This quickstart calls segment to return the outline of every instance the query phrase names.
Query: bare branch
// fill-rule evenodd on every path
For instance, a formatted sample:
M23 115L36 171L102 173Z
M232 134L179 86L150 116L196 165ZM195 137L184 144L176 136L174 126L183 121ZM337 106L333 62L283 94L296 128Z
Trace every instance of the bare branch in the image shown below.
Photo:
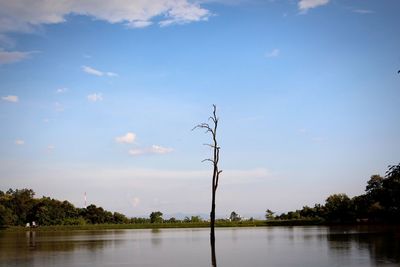
M215 148L218 149L219 149L219 147L215 147L215 145L209 144L204 144L202 145L208 146L215 149Z

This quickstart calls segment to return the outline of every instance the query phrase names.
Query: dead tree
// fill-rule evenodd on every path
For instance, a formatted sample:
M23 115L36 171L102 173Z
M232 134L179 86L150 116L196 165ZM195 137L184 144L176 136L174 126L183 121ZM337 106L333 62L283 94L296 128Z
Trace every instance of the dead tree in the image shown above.
M222 171L218 168L220 148L217 142L217 130L219 119L216 114L216 105L213 105L213 114L209 118L210 123L202 123L195 126L192 130L199 128L201 129L205 129L205 133L211 133L212 137L212 144L205 144L213 149L213 157L211 158L204 159L202 162L208 161L212 163L213 167L212 184L212 199L210 217L210 240L212 245L215 244L215 207L216 191L218 187L219 177Z

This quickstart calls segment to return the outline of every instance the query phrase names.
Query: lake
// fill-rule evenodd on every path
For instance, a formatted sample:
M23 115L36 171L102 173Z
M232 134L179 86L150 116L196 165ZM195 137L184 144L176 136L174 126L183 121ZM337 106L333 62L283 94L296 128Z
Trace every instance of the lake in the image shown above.
M209 238L209 228L199 229L119 230L48 232L29 231L25 232L0 232L0 266L61 266L65 267L76 266L113 266L117 267L122 266L211 266L211 252ZM216 228L216 259L218 267L252 266L283 267L296 266L307 267L358 266L362 267L375 266L400 266L400 235L399 228L365 227L333 227L308 226L304 227L265 227L243 228Z

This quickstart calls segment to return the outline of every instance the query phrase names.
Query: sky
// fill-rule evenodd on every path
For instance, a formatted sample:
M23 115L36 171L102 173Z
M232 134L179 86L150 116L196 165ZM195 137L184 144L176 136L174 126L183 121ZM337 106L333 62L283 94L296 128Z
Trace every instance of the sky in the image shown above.
M211 142L211 137L200 130L191 131L194 126L207 120L215 103L220 120L218 135L221 151L220 167L223 171L217 194L217 215L227 216L232 210L243 216L263 216L267 208L280 213L324 202L330 194L345 193L351 197L362 194L371 174L385 174L387 166L400 163L400 56L400 1L394 0L150 0L87 1L79 0L0 0L0 190L32 188L38 197L45 196L68 201L83 208L85 191L88 203L131 216L146 216L157 209L166 214L208 214L210 207L212 170L210 164L201 160L211 157L211 149L203 144Z

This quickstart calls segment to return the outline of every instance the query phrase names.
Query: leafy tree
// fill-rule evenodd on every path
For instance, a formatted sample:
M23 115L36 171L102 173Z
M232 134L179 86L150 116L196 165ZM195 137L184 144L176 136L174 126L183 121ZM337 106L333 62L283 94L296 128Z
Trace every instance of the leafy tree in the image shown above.
M230 218L230 220L234 222L242 220L241 219L241 218L239 214L238 214L234 211L232 211L229 218Z
M175 217L172 217L166 221L169 223L174 223L178 222Z
M13 217L12 211L8 208L0 204L0 226L13 225L15 220L14 215Z
M129 222L129 219L124 215L120 213L116 212L114 212L113 215L113 222L117 224L124 224Z
M274 218L274 212L269 209L267 209L266 212L265 216L266 220L273 220Z
M351 209L351 205L352 205L350 198L345 194L333 194L326 199L325 207L327 212L327 218L329 221L336 222L349 222L353 220L354 219L354 215Z
M141 224L148 223L151 221L148 218L134 217L130 219L130 223L137 224Z
M10 208L15 216L16 220L15 223L18 225L25 225L26 222L30 222L34 218L29 218L29 213L34 203L34 199L33 201L34 194L33 190L29 189L20 189L22 190L16 189L15 191L11 189L7 190L7 194L11 196L10 201L6 204L8 204L8 208Z
M191 216L190 222L194 223L198 223L202 221L202 220L200 216Z
M400 221L400 163L397 165L390 166L383 181L384 196L382 200L382 205L386 209L387 219L395 221Z
M155 211L157 212L152 212L150 215L150 222L153 223L162 223L163 221L163 217L162 219L163 213L159 211Z

